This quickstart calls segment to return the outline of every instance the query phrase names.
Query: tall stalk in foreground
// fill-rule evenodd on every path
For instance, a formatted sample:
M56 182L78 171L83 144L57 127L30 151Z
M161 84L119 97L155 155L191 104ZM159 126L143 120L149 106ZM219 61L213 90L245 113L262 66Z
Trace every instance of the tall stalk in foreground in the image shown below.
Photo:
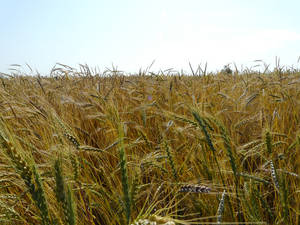
M216 151L215 147L214 147L210 136L206 128L205 124L203 120L200 116L196 111L193 111L192 113L194 117L200 126L203 132L207 143L209 147L213 154L213 157L216 163L218 170L218 171L220 174L221 179L224 187L225 187L225 182L223 177L221 171L216 155Z
M224 189L226 187L225 182L223 176L221 172L220 166L217 159L216 154L216 150L212 142L210 135L207 130L206 128L206 124L205 122L196 111L192 111L192 113L194 117L198 123L201 128L203 132L207 143L211 151L212 151L213 157L217 166ZM229 200L228 202L229 202L230 209L233 209L231 204ZM232 210L230 210L231 214L231 217L234 218Z
M239 174L236 162L231 145L231 141L226 129L222 123L218 121L215 120L216 123L219 127L221 132L221 136L223 140L223 144L227 152L227 155L229 159L232 171L233 171L234 177L235 189L236 193L237 203L238 216L239 222L243 222L242 221L240 210L239 188Z
M8 128L5 125L4 121L0 117L0 144L1 148L5 151L5 153L10 160L17 173L21 176L35 204L39 210L43 225L51 224L49 215L48 204L46 200L43 185L39 174L36 169L35 165L31 165L24 159L20 153L21 149L17 149L10 137Z
M124 141L123 127L120 122L119 125L119 138L120 142L119 153L120 162L121 176L123 190L124 198L125 211L126 215L127 224L131 223L130 222L131 208L131 204L129 190L129 185L127 171L127 164L125 152Z
M288 209L288 199L287 201L288 192L286 188L286 183L285 179L287 179L283 176L282 175L280 180L274 165L273 158L273 151L272 146L273 148L272 140L272 136L269 130L267 130L265 134L265 140L267 151L268 154L271 159L269 165L270 163L271 176L274 183L275 189L276 190L278 191L280 197L281 203L283 210L284 221L288 221L289 212Z
M76 224L76 220L74 204L70 187L65 183L64 178L62 171L61 159L57 159L59 160L56 160L54 166L54 170L56 185L55 192L57 201L61 204L63 210L64 218L65 222L70 225L74 225Z

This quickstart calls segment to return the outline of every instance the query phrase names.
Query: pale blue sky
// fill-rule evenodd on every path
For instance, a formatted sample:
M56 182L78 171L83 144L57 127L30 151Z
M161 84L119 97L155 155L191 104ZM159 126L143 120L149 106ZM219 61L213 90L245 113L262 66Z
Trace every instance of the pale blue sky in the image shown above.
M292 65L299 69L298 58L300 54L300 1L282 0L212 0L208 1L196 0L147 0L110 0L104 1L98 0L54 0L50 1L26 0L0 0L0 25L1 29L0 42L0 72L7 72L10 64L21 64L25 67L26 63L43 74L49 73L54 64L58 62L76 67L78 63L87 64L93 67L97 66L102 72L106 67L111 68L112 63L120 69L130 73L149 66L154 59L153 71L171 68L188 70L189 60L194 66L208 62L208 70L221 70L223 65L234 62L239 65L250 66L255 65L254 60L261 59L268 63L274 64L276 56L280 57L282 65Z

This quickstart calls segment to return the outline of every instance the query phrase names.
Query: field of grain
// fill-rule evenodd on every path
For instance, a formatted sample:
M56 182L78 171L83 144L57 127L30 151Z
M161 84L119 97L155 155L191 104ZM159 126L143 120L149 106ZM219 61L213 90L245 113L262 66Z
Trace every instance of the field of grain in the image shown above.
M298 71L275 70L265 74L251 71L211 74L196 76L141 74L134 76L123 76L115 72L92 76L88 67L77 73L66 66L53 71L51 77L1 75L0 92L0 224L160 224L300 224L300 75Z

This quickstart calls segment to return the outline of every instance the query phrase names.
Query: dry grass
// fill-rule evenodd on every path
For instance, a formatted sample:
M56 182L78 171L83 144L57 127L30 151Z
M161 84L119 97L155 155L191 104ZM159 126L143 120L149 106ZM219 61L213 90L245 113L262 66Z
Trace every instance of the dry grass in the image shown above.
M300 224L300 193L299 185L300 163L300 73L280 70L267 74L261 74L247 71L242 74L219 73L202 76L180 76L151 75L122 76L115 70L100 76L84 65L79 72L66 66L52 70L52 77L10 76L1 75L0 90L0 115L1 119L0 134L0 224L218 224Z

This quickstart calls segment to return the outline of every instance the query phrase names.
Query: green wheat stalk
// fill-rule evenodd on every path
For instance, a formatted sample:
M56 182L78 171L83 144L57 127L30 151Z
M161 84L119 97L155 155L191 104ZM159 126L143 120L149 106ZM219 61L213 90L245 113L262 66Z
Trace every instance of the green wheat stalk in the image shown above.
M71 154L70 155L70 161L72 166L73 174L73 178L76 182L78 180L79 170L78 162L76 156Z
M64 218L67 224L71 225L75 225L76 223L76 219L74 205L70 188L67 184L66 186L64 179L62 171L61 160L59 160L59 159L55 161L54 168L55 179L56 183L55 192L57 201L62 205L64 216Z
M164 145L167 155L167 157L171 167L173 176L176 182L178 181L178 177L176 167L175 169L175 164L172 156L168 145L166 141L164 141Z
M42 219L42 223L46 225L51 224L50 222L48 209L48 205L45 197L45 193L43 187L42 182L38 173L35 167L34 165L32 169L36 186L30 185L29 190L36 204L40 210Z
M220 175L221 180L224 188L226 187L225 182L223 176L221 172L220 166L216 156L216 150L212 142L210 135L207 130L205 124L203 120L198 113L199 112L193 111L192 110L192 114L198 123L201 128L203 133L204 133L205 138L208 145L213 154L213 157L217 166L218 171ZM230 209L231 217L234 218L233 214L233 210L230 200L229 202L228 200Z
M239 188L239 178L238 173L239 175L238 169L237 171L236 161L234 157L233 152L231 145L231 141L229 137L226 129L222 123L216 120L213 120L216 122L220 129L221 133L221 138L222 136L224 146L227 152L227 155L229 159L232 170L234 174L234 178L235 188L237 200L237 206L239 222L243 221L242 220L240 210Z
M225 187L225 182L223 177L221 171L216 155L216 150L212 142L210 135L207 130L205 124L203 120L200 116L196 111L192 111L192 113L194 117L198 123L201 128L203 133L204 133L205 138L208 145L213 154L214 159L217 165L218 170L220 174L221 179L224 187Z
M121 124L119 124L119 137L120 143L119 154L121 173L121 177L123 190L125 206L125 210L127 223L128 225L130 222L131 210L131 206L130 195L128 178L127 171L127 165L125 152L124 141L123 133L123 129Z
M272 139L271 135L269 131L266 131L265 136L265 141L268 154L271 155L272 153Z
M6 155L9 157L15 168L17 173L19 173L24 182L27 187L30 194L34 202L38 209L39 209L43 225L51 224L49 215L48 206L46 199L41 179L35 167L36 166L30 166L22 157L18 152L16 148L7 136L8 136L9 132L1 117L0 120L0 143L1 147L5 150Z

